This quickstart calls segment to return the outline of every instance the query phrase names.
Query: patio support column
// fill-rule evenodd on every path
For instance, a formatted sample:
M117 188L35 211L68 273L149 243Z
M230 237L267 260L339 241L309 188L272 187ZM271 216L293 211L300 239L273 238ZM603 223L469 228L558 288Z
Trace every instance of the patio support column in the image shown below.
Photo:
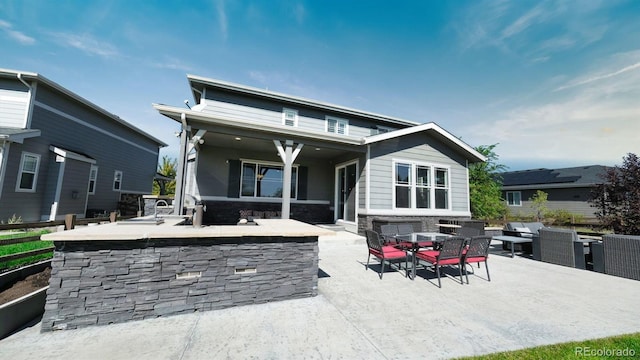
M291 189L291 183L292 167L293 163L303 147L303 144L297 144L296 149L293 149L294 142L291 140L286 140L284 146L283 146L281 142L277 140L273 140L273 141L284 164L282 199L281 219L290 219Z
M183 205L184 207L184 201L186 169L189 144L188 139L188 131L190 131L190 126L187 125L186 114L182 112L181 117L182 123L180 137L180 151L178 159L176 178L176 186L174 198L174 215L182 215Z

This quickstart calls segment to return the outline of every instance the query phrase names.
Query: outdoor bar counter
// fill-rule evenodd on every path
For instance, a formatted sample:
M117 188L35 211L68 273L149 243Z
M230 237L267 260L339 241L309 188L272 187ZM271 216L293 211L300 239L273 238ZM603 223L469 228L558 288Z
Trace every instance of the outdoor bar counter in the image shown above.
M164 217L161 225L149 224L142 218L96 226L90 226L43 235L41 239L54 241L55 248L51 276L42 323L42 331L70 329L93 325L101 325L199 311L203 311L317 295L318 269L318 236L335 234L331 231L293 220L269 219L255 220L256 225L233 226L229 225L196 227L182 225L184 218Z

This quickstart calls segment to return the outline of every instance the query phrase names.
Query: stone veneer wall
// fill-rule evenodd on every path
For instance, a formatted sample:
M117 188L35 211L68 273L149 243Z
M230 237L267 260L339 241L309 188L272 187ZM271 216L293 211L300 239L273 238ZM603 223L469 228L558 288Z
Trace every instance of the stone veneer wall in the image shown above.
M52 262L52 271L41 329L45 331L71 329L92 325L103 325L162 316L223 308L317 295L318 265L318 237L285 238L281 237L243 237L236 238L179 239L161 240L55 242L56 248ZM255 273L235 273L243 269L255 269ZM176 274L187 275L187 278L177 278Z

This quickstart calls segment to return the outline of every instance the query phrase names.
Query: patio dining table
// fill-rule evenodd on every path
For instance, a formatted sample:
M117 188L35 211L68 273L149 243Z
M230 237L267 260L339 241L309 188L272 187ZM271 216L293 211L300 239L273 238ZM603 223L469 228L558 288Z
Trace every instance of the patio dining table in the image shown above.
M448 234L429 232L413 232L415 233L400 235L396 235L395 238L398 242L403 242L407 243L410 242L413 244L407 250L411 251L412 257L412 269L410 277L413 281L416 275L416 271L417 263L415 255L419 249L419 242L423 241L440 242L447 241L445 240L453 235Z

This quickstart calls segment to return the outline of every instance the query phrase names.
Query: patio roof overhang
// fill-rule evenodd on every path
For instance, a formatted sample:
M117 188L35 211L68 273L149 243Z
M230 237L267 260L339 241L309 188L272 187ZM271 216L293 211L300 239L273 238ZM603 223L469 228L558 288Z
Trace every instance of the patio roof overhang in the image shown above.
M154 108L161 114L181 123L183 114L187 125L191 127L193 134L197 130L206 130L207 132L203 139L206 143L229 148L250 146L253 150L275 150L272 140L292 140L323 151L317 152L315 156L324 157L335 156L346 151L359 152L365 153L367 148L363 146L364 138L326 133L320 134L316 132L284 125L258 123L243 119L231 118L209 113L159 104L153 104ZM238 138L251 138L251 144L236 141Z
M14 128L0 127L0 140L11 142L19 143L23 143L24 139L38 137L41 135L41 131L37 129L28 129Z

